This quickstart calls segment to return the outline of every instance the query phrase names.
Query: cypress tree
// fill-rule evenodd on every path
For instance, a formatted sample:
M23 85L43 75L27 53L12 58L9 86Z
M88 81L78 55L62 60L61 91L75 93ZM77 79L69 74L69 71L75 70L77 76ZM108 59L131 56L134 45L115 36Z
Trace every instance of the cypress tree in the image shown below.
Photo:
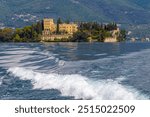
M62 22L61 18L58 18L57 22L57 26L56 33L59 34L60 32L59 25L63 23Z

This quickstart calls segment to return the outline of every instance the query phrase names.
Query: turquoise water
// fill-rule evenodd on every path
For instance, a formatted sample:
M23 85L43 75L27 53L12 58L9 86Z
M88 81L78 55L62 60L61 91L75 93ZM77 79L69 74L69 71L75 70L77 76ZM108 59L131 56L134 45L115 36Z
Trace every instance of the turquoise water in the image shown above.
M0 99L17 99L22 100L26 99L33 100L37 99L40 100L44 99L53 100L83 99L85 100L89 99L91 100L95 99L102 100L133 100L150 99L150 43L44 43L46 44L38 43L20 43L16 44L12 43L1 43L0 48Z

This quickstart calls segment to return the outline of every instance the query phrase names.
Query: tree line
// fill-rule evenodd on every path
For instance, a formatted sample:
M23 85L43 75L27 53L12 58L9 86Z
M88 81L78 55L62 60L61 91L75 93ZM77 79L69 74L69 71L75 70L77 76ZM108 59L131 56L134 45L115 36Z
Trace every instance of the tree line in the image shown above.
M113 30L117 30L118 27L116 23L101 24L96 22L89 22L85 23L82 22L80 23L79 24L78 30L75 34L74 32L72 39L71 37L71 41L76 42L80 42L84 41L82 42L95 41L104 42L105 38L110 37L112 37L112 34ZM123 41L126 39L126 31L124 30L120 30L120 34L119 32L117 39L118 42Z
M82 42L95 41L104 42L105 38L110 37L112 37L112 31L117 29L118 27L116 23L111 23L105 24L94 22L78 22L78 30L75 34L74 32L73 36L69 38L71 39L64 39L71 42ZM22 28L15 28L17 29L8 28L0 29L0 42L40 42L41 40L42 33L43 29L43 21L40 21L36 23L31 25L32 26L26 26ZM126 31L124 30L120 30L120 32L117 38L117 40L118 42L123 41L126 39ZM59 18L58 17L57 23L57 27L56 34L62 34L59 30L59 24L63 23L63 21ZM69 21L67 21L64 23L69 23ZM61 41L60 39L59 41Z
M31 25L32 26L26 26L22 28L15 28L17 29L8 28L0 29L0 42L38 42L42 39L41 38L43 27L43 23L40 21L36 23Z

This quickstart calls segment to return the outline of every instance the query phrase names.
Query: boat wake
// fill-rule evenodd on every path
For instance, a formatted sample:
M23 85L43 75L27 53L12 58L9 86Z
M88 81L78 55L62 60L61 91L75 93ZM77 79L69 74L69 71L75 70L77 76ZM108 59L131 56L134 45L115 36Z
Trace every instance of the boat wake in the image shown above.
M33 86L33 89L38 89L42 90L49 89L56 89L60 91L63 97L64 96L72 96L76 99L93 100L132 100L148 99L143 95L142 95L137 91L131 87L125 86L123 86L120 82L125 79L123 78L116 78L116 80L93 80L91 79L78 74L66 75L62 75L54 73L49 73L51 74L36 72L32 70L19 67L12 67L8 69L7 72L16 77L17 77L22 80L30 80Z

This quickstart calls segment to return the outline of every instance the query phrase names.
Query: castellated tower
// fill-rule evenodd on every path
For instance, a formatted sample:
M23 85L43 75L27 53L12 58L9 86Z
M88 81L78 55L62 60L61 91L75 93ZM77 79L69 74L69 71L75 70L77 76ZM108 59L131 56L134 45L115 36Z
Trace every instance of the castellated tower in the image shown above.
M44 19L43 21L44 29L45 33L49 34L55 32L56 30L56 26L53 19Z

